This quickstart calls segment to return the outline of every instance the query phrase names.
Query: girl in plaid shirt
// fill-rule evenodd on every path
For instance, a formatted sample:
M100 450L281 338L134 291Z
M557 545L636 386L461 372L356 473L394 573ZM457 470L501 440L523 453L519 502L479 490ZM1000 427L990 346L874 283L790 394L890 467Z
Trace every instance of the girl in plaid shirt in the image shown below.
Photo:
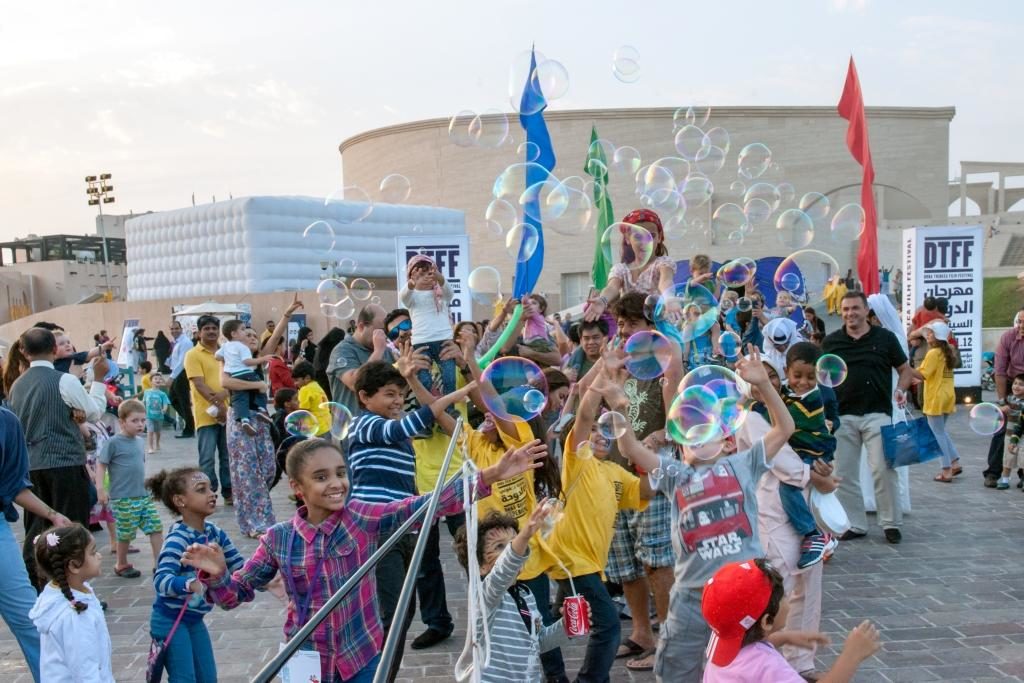
M257 550L242 568L229 575L222 550L215 544L189 546L181 562L203 572L210 599L227 610L253 599L256 590L267 585L280 570L289 598L284 634L289 639L374 552L379 535L393 529L429 500L426 495L385 503L346 500L349 486L344 458L340 450L328 441L313 439L297 443L287 454L286 469L292 489L305 503L291 521L274 525L261 538ZM370 574L317 628L304 648L319 652L323 683L372 682L382 644L382 628L376 605L374 576ZM497 464L481 471L477 484L478 496L489 496L491 484L541 466L538 460L546 454L546 447L536 440L517 450L510 449ZM436 516L454 514L462 509L463 480L459 479L442 491Z

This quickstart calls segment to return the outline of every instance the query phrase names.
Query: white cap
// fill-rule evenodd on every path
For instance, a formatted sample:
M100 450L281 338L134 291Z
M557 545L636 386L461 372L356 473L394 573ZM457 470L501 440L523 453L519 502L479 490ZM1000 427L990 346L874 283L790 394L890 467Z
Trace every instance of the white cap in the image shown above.
M946 341L949 339L950 331L948 324L940 320L934 320L926 325L926 327L930 328L937 339L941 341Z

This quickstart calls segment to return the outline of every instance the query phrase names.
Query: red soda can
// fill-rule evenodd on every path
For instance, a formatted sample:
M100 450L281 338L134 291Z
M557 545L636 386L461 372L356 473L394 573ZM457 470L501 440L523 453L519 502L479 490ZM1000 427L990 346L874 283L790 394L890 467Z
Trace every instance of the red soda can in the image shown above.
M569 637L577 637L587 635L590 630L590 618L587 600L581 595L574 595L565 598L563 603L564 611L564 625L566 632Z

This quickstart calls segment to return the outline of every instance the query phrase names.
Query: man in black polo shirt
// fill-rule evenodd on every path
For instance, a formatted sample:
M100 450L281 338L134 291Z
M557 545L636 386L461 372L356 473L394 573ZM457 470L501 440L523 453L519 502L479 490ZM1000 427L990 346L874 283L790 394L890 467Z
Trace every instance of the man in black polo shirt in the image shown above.
M880 427L890 423L893 403L892 368L900 374L895 395L898 404L905 404L905 390L910 384L913 374L896 336L884 328L871 326L868 322L868 306L866 298L861 291L850 291L841 300L841 310L844 326L826 337L823 344L823 352L836 355L844 360L848 369L847 379L836 388L840 409L840 427L836 434L837 444L835 456L836 473L841 479L838 496L850 519L851 527L841 539L849 540L866 535L868 526L860 485L859 472L862 446L866 449L875 487L878 520L889 543L900 543L902 512L898 499L897 471L887 467L883 454Z

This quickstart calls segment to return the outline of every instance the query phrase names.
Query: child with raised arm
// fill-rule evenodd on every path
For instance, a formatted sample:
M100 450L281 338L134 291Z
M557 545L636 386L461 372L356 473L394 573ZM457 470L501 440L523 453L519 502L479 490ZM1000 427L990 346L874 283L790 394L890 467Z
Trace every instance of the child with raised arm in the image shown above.
M774 390L756 348L750 347L748 357L739 359L736 368L741 378L761 392L772 423L771 429L748 450L725 456L719 456L725 444L723 437L698 447L682 446L682 463L670 457L660 457L638 441L629 424L618 442L620 451L638 467L648 472L658 471L657 486L672 502L673 546L676 552L675 579L671 593L669 617L661 628L654 671L659 681L698 683L701 679L704 650L711 632L700 611L701 592L707 579L726 562L754 558L763 555L758 536L756 493L757 482L770 466L771 460L792 434L794 425L786 405ZM593 388L601 393L611 409L620 412L628 408L628 400L622 390L622 370L605 362L605 376L598 378Z
M273 358L269 355L254 358L251 350L246 341L246 325L240 320L234 319L223 322L222 335L229 340L214 353L215 357L224 363L223 372L238 380L249 382L262 382L263 378L256 373L255 369ZM240 423L244 431L251 436L258 432L251 421L253 413L261 412L266 414L267 399L264 393L254 389L230 392L230 404L236 420Z
M444 395L456 390L456 364L454 359L442 359L441 354L444 342L452 339L453 335L449 306L454 294L432 259L424 254L416 254L407 262L407 282L400 292L399 298L403 306L408 309L412 325L412 342L415 349L425 351L432 362L440 368ZM426 388L432 385L429 368L419 370L419 380Z
M521 530L515 516L491 511L481 520L477 528L476 557L482 582L480 614L476 623L472 625L477 643L482 639L484 630L489 634L490 658L487 667L479 672L481 683L508 683L511 672L515 672L515 680L538 682L544 680L539 654L568 644L569 640L561 619L548 625L542 625L542 618L532 593L517 578L530 555L530 540L553 509L542 502L533 511ZM467 529L463 525L456 533L454 545L457 558L466 571L470 571ZM456 666L456 680L468 680L458 674L468 671L468 650L464 650Z
M706 583L702 596L701 613L714 632L708 651L708 662L703 679L704 683L744 683L748 682L803 683L806 679L791 666L776 648L785 645L805 647L811 644L828 644L828 637L818 632L784 631L789 608L782 577L762 558L724 565ZM861 663L880 649L879 633L869 621L864 621L850 632L841 653L829 671L816 680L825 683L848 683Z
M263 535L253 556L238 570L229 574L222 549L215 545L194 544L183 554L182 563L204 572L201 579L208 587L207 596L227 610L254 599L255 591L267 585L280 571L289 599L283 637L290 638L376 550L380 537L390 533L420 507L427 504L429 496L414 496L382 504L350 499L348 473L341 451L327 440L311 439L296 444L288 453L286 468L291 488L305 503L290 521L276 524ZM301 648L319 653L321 683L370 683L376 671L384 634L378 610L373 580L367 576L320 624ZM479 495L489 495L491 484L538 466L527 449L509 450L499 464L481 471L476 484ZM459 479L442 491L437 510L438 517L462 510L463 481Z

